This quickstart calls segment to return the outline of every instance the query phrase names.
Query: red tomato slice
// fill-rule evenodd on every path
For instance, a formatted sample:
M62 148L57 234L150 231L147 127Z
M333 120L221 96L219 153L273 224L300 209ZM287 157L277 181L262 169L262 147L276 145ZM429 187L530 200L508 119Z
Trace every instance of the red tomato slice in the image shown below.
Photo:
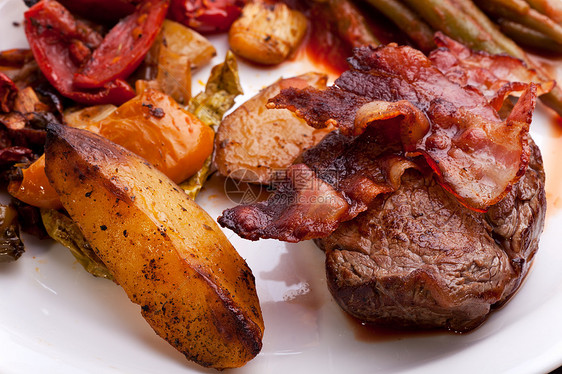
M168 16L170 18L202 33L210 33L223 32L228 30L233 22L240 16L242 8L247 0L171 0L170 10Z
M0 112L9 112L11 111L14 98L18 91L13 81L7 76L4 73L0 72Z
M89 58L89 50L95 47L101 42L102 38L99 34L84 24L76 20L64 7L54 0L42 0L29 9L25 14L25 32L33 54L41 70L49 82L64 96L84 104L111 104L120 105L135 96L135 92L126 82L118 80L106 84L102 87L92 90L85 90L75 89L73 82L74 75L78 70L84 59ZM79 49L81 53L72 53Z
M116 79L123 79L130 75L141 63L159 32L168 9L169 0L146 0L131 14L123 19L109 31L101 44L94 52L92 57L74 77L74 83L76 87L85 88L96 88L101 87L105 84Z

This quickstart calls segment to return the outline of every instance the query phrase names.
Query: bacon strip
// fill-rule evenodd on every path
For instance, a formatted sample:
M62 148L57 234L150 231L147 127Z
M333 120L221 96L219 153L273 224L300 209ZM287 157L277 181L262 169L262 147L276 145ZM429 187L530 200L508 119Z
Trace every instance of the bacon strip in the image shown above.
M417 165L403 157L395 154L397 150L381 145L370 129L366 133L355 139L334 132L326 136L322 142L302 155L303 164L299 164L289 167L277 188L275 194L266 201L248 205L240 205L224 211L218 222L223 226L230 228L243 238L254 240L261 238L273 238L290 242L325 237L334 231L340 223L352 219L365 210L379 194L391 192L399 187L402 174L409 168L417 168Z
M477 88L489 101L494 109L499 110L508 95L519 96L527 87L529 83L536 83L538 96L550 92L556 83L554 80L546 81L541 80L534 69L529 69L523 61L508 55L492 55L484 51L474 51L439 32L435 36L435 42L439 48L430 53L429 58L436 67L450 80L459 84L464 87L469 86Z
M432 170L442 186L456 196L460 202L477 211L483 211L500 200L525 171L529 161L528 131L536 101L537 85L506 80L494 95L504 97L514 90L524 91L510 114L503 120L484 94L471 84L460 85L438 69L428 57L411 48L390 44L379 48L367 47L356 49L349 62L351 68L340 76L332 87L321 91L309 87L302 89L288 88L269 101L268 108L289 108L315 128L331 125L339 128L316 147L302 154L303 164L293 165L273 196L265 202L235 207L225 211L219 219L220 224L230 228L246 239L273 238L291 242L328 236L342 222L353 218L366 209L379 194L391 192L399 188L401 177L406 169Z
M324 91L316 91L312 89L283 91L270 101L270 107L287 108L294 111L316 128L331 124L337 126L344 134L357 135L369 126L381 127L381 122L386 123L388 118L399 118L398 124L403 148L410 155L423 155L438 177L442 186L457 196L462 203L478 211L484 211L503 197L526 169L529 155L527 135L531 118L526 112L532 113L536 100L536 85L526 84L526 90L505 122L481 92L470 86L463 87L449 79L422 53L411 48L390 44L376 49L369 47L357 49L350 63L352 68L335 81L335 85ZM346 97L342 105L336 105L339 97Z

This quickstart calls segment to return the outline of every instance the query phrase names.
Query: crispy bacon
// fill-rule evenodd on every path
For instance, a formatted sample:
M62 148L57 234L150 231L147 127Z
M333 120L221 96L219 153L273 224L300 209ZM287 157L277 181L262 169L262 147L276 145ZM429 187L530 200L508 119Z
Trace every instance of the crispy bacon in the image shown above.
M504 121L485 95L469 79L463 85L441 71L427 56L409 47L390 44L379 48L365 47L355 49L353 57L348 60L351 68L340 76L330 88L321 91L310 88L284 90L267 105L271 108L288 108L306 120L311 126L319 128L332 125L340 130L303 155L303 164L292 166L275 194L265 202L232 208L224 212L218 222L248 239L271 238L294 241L327 236L342 222L351 219L366 209L379 194L395 191L399 186L401 176L406 168L431 169L443 187L457 197L460 202L477 211L483 211L503 198L526 170L529 161L528 131L536 101L537 85L504 78L502 85L492 86L498 90L491 98L501 95L505 97L514 90L523 92L517 103ZM317 186L312 189L303 188L307 181ZM495 67L488 77L500 75ZM462 69L465 64L461 63L455 68ZM486 62L494 56L485 56ZM321 196L326 198L318 205Z
M397 154L397 149L383 144L380 140L380 136L373 131L367 130L364 134L356 138L347 137L337 132L332 132L317 146L304 152L302 159L303 163L294 165L288 168L278 184L276 193L267 201L249 205L240 205L225 211L218 221L222 225L230 228L246 239L272 238L292 242L327 236L337 228L341 222L349 220L366 210L373 200L380 194L395 191L399 186L402 175L407 168L417 168L416 164Z
M502 120L483 94L471 85L463 87L449 79L422 53L409 47L390 45L377 48L368 47L357 49L350 61L351 68L335 81L335 85L325 91L303 90L287 90L271 100L270 107L288 108L304 118L313 126L320 127L330 124L339 127L343 134L357 135L369 126L383 127L390 124L399 126L400 140L407 155L423 155L438 177L443 187L457 196L462 203L476 210L484 211L503 197L526 169L529 155L527 135L536 99L536 85L526 83L526 90L507 119ZM337 106L338 97L346 97L343 105ZM395 117L398 121L388 122Z
M537 96L550 92L556 83L554 80L546 81L540 80L535 70L528 68L523 61L508 55L492 55L483 51L474 51L460 43L439 32L435 36L435 42L439 48L430 53L429 58L436 67L452 81L457 83L464 87L469 86L477 88L489 101L494 109L499 110L508 95L519 96L527 87L530 82L537 84Z

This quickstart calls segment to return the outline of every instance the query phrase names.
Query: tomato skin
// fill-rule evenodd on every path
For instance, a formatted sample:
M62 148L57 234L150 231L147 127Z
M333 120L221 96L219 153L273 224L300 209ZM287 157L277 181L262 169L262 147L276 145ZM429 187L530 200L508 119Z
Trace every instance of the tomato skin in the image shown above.
M0 112L10 112L12 108L14 98L18 90L14 83L10 78L0 71Z
M105 23L110 22L116 22L135 11L135 6L140 0L59 0L59 2L74 14L77 14L87 19Z
M240 16L242 8L247 0L171 0L170 10L168 16L171 19L181 23L203 34L216 33L227 31L235 20Z
M54 0L42 0L25 12L25 32L33 54L41 70L49 82L64 96L84 104L114 104L118 105L134 97L135 92L127 83L121 80L110 82L99 88L92 90L75 89L73 81L75 72L77 73L88 54L75 55L71 51L76 50L86 51L96 47L101 43L102 37L83 23L77 21L64 7ZM80 46L80 48L71 48L74 46Z
M74 77L74 86L81 88L98 88L117 79L125 79L140 65L159 32L168 10L169 0L145 0L134 12L123 19L111 29L97 49L93 52L92 57Z

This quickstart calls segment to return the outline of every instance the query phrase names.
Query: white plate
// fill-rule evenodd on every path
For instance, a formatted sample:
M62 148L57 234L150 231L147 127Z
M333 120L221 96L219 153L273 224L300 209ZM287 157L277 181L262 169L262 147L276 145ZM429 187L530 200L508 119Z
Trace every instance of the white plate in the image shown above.
M562 174L556 171L562 152L562 130L555 131L546 110L539 108L533 127L533 136L542 149L546 167L549 210L546 226L531 274L517 295L483 325L471 333L463 335L443 334L375 337L345 316L328 293L324 273L324 255L313 243L287 244L275 241L248 242L230 232L226 233L254 272L266 326L263 349L259 355L244 367L232 372L243 373L381 373L394 372L425 373L499 373L546 373L562 364L562 254L559 235L562 228ZM25 236L27 251L16 263L0 265L0 373L188 373L211 372L189 362L154 333L140 315L138 306L131 304L122 289L109 281L92 277L80 267L66 249L49 241L41 241ZM22 0L0 0L0 50L26 45L21 24L24 7ZM282 75L289 76L312 69L306 62L301 61L274 69L257 69L241 64L241 79L246 95L239 103ZM223 181L215 177L197 200L215 218L226 207L233 205L225 196ZM214 37L221 52L212 63L221 62L226 46L224 37ZM208 75L208 69L197 76L195 85L201 87Z

